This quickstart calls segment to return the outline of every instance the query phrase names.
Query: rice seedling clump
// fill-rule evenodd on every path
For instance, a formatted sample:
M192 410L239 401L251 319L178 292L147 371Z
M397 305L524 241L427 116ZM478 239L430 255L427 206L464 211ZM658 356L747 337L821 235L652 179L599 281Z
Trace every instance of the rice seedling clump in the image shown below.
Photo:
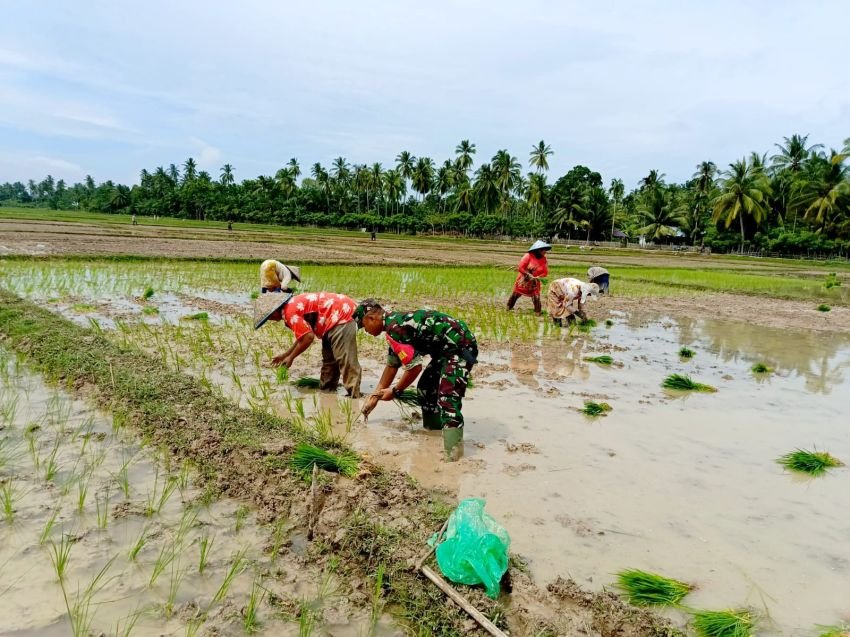
M758 374L763 374L772 373L773 369L766 365L762 363L756 363L751 369L753 373Z
M358 456L351 452L343 452L335 454L309 444L302 443L298 445L291 459L291 464L296 471L307 473L315 465L324 470L339 473L348 477L356 476L359 466Z
M577 324L578 330L583 333L589 333L593 328L597 326L596 320L592 319L586 319L581 321Z
M144 291L142 296L144 300L148 300L154 296L154 291L153 287L149 286L148 285Z
M287 381L289 376L287 366L282 365L277 368L276 375L277 383L281 384Z
M723 611L698 611L694 613L693 626L699 637L751 637L754 623L752 613L747 610L725 610Z
M693 381L689 376L680 374L673 374L664 379L662 386L667 389L681 391L690 391L705 392L709 393L718 391L715 388L709 385Z
M844 466L844 463L827 452L811 451L800 449L794 451L784 455L777 459L778 463L789 470L815 476L823 475L829 469Z
M831 311L831 307L825 304L821 304L817 306L817 310L821 312L827 312Z
M608 403L599 403L592 401L588 401L580 411L586 415L594 417L596 416L605 415L613 409Z
M204 311L189 315L183 316L184 320L203 321L208 321L209 317L208 313Z
M693 585L637 569L628 569L617 573L617 586L624 591L630 603L637 606L660 605L676 605L693 589Z
M321 384L318 378L306 376L303 376L298 378L293 382L294 386L303 389L319 389Z
M608 366L613 364L614 360L610 355L599 355L601 356L586 357L584 360L586 361Z
M679 351L680 358L685 359L690 359L695 356L695 352L691 349L687 347L682 347Z
M421 406L422 395L417 389L405 389L398 393L394 400L398 404L409 407L416 407Z

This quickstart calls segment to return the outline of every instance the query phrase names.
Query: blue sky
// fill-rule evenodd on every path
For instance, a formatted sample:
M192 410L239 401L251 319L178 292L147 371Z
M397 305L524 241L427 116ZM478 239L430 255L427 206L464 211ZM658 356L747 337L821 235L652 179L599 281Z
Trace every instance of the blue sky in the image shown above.
M542 138L553 147L551 180L580 163L632 186L652 168L677 181L689 178L698 162L710 159L723 166L753 150L772 153L773 144L794 133L810 134L810 141L838 148L850 134L850 67L847 43L850 1L614 1L610 2L530 1L405 2L400 0L296 2L192 0L125 2L5 0L0 8L0 182L53 175L71 182L89 173L98 181L137 182L140 169L181 162L191 155L216 178L223 163L233 163L238 179L273 173L294 155L306 173L316 160L326 165L340 155L355 163L381 162L388 168L401 149L443 161L463 138L477 143L479 161L506 147L525 164L531 146Z

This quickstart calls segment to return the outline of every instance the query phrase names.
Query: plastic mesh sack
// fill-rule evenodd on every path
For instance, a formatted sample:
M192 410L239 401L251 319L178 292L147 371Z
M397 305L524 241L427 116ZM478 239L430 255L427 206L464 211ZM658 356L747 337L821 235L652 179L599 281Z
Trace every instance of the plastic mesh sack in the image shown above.
M508 553L510 538L506 530L489 515L484 512L485 503L483 499L470 498L461 501L449 518L444 540L436 547L436 557L438 565L443 575L453 582L469 585L483 584L487 595L494 599L498 597L501 578L508 568Z

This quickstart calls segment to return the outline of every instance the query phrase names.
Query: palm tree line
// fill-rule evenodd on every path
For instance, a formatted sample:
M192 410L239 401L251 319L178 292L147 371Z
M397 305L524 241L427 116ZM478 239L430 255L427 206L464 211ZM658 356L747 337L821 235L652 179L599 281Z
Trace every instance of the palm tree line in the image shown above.
M686 183L667 183L665 174L653 169L627 193L624 182L614 178L606 187L599 173L578 165L552 183L548 179L553 148L542 140L531 147L524 164L507 150L500 150L488 161L478 162L476 145L464 139L455 147L454 155L439 164L429 157L400 151L393 166L353 164L338 156L328 167L316 162L305 172L295 157L275 173L237 182L232 164L222 166L217 177L199 169L194 159L140 173L138 184L130 186L108 181L97 185L91 177L71 186L49 175L43 180L0 184L0 205L19 205L200 219L360 228L406 232L437 232L469 235L556 236L589 241L644 237L648 241L708 245L721 250L742 250L748 247L783 252L813 250L846 252L850 241L850 138L840 151L809 143L806 135L792 135L776 145L773 155L750 154L721 170L711 161L701 162Z

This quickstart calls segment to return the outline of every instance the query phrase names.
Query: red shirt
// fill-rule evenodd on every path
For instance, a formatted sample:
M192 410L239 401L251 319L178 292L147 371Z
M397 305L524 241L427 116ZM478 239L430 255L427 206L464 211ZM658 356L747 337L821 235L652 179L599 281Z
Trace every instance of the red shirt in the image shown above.
M321 338L331 329L336 326L350 321L358 303L347 296L328 292L304 293L295 296L284 306L284 323L294 332L296 339L310 332ZM309 314L314 314L316 318L310 317L313 324L307 322L304 317Z

